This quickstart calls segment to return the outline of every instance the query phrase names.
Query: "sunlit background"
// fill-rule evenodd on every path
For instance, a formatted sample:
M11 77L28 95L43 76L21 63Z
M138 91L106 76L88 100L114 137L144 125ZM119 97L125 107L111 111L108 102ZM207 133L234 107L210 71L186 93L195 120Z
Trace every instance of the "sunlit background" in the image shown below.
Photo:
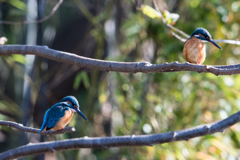
M17 122L30 127L40 128L42 123L45 111L64 97L68 95L73 95L78 99L81 111L85 114L89 121L87 122L76 114L68 125L76 127L76 132L53 136L41 136L37 134L26 133L7 127L0 127L0 153L29 143L33 143L83 137L83 136L96 137L131 135L142 135L160 133L188 128L203 124L209 123L226 118L240 109L240 75L224 76L218 76L208 73L183 72L163 73L131 73L104 72L82 68L31 55L0 56L0 119ZM14 25L0 24L0 37L5 36L8 40L8 44L46 45L50 48L98 59L131 62L147 61L156 64L161 64L174 61L185 62L182 52L184 43L172 36L165 27L160 18L151 18L136 8L135 2L131 0L65 0L51 18L41 23ZM128 160L132 159L145 160L160 159L164 160L201 159L215 160L222 159L232 160L240 159L240 125L236 124L224 132L185 141L169 143L150 147L127 147L104 149L83 149L58 152L26 157L26 159L71 160L79 159L90 160ZM161 11L167 10L171 13L177 13L180 17L174 26L190 34L198 27L206 28L211 34L214 39L227 39L236 40L240 38L240 1L201 0L159 0L157 2ZM47 16L58 1L54 0L32 0L26 1L14 0L0 1L0 19L5 21L20 22L26 21L31 22ZM213 65L227 65L240 63L240 46L222 43L218 43L224 50L219 50L211 44L207 44L207 56L204 64ZM153 7L152 1L148 0L141 3Z

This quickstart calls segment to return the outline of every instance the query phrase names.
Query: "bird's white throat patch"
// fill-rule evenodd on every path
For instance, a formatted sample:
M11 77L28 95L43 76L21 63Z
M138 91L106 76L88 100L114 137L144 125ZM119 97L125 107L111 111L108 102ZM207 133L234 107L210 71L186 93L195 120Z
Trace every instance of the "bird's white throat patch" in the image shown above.
M72 111L75 112L77 111L71 108Z

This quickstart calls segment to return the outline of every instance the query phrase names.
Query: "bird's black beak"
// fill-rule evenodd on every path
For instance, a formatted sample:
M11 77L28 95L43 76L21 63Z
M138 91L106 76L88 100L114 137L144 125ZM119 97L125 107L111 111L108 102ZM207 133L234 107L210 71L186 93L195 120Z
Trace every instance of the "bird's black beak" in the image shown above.
M222 50L222 49L217 43L210 39L207 39L205 40L209 42L218 48Z
M77 108L75 108L76 112L81 116L87 121L88 121L84 114Z

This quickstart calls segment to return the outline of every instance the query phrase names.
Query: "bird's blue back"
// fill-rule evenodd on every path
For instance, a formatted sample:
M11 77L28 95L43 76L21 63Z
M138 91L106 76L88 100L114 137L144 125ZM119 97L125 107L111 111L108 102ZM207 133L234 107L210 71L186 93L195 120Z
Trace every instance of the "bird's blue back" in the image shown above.
M39 132L39 133L46 128L46 130L48 130L52 128L56 125L59 120L59 119L63 117L65 113L65 111L70 109L67 104L59 103L56 104L46 111L44 118L44 120L40 131Z

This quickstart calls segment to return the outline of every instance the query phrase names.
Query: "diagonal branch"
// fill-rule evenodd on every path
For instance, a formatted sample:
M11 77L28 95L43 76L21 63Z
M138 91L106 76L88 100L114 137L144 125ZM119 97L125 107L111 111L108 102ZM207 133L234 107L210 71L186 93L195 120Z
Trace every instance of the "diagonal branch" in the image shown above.
M62 4L63 0L59 0L57 4L55 5L50 14L46 16L39 20L33 21L27 21L29 20L19 22L5 21L0 21L0 24L6 24L15 25L26 24L41 23L47 20L52 16L53 16L61 4Z
M177 34L175 33L171 30L170 29L170 28L185 36L187 38L191 37L190 36L184 32L179 29L178 29L167 23L167 22L160 10L156 2L156 0L153 0L154 5L157 11L158 11L161 18L166 27L171 34L176 38L183 42L184 42L187 40L181 37Z
M112 147L119 147L126 146L124 147L135 146L152 146L156 144L169 143L167 142L183 141L183 140L187 141L192 138L212 134L218 132L224 132L224 130L237 123L240 122L240 112L238 112L223 120L216 122L204 125L197 126L192 128L177 131L173 131L159 134L141 135L121 136L113 137L91 138L86 137L80 138L70 139L58 141L30 144L23 146L4 152L0 154L1 159L14 159L31 155L40 154L50 152L66 150L70 150L82 148L102 148L106 149Z
M5 126L15 128L22 131L27 132L39 134L44 135L50 135L59 134L63 134L67 132L74 132L75 130L75 128L73 127L64 128L64 129L56 131L54 130L45 131L41 133L37 133L41 130L39 129L32 128L30 127L26 127L21 124L14 122L8 121L4 121L0 120L0 126Z
M25 55L29 54L38 56L46 58L57 61L79 66L79 67L83 68L99 70L108 72L110 71L130 73L135 73L139 72L148 73L159 73L168 72L189 71L211 73L217 75L225 75L240 74L240 64L232 65L219 66L203 65L199 65L188 63L189 62L184 63L180 63L176 62L172 63L156 64L152 64L148 62L125 62L107 61L95 59L88 58L80 56L70 53L50 49L46 46L41 46L19 45L5 45L0 47L0 56L6 55L19 54Z

